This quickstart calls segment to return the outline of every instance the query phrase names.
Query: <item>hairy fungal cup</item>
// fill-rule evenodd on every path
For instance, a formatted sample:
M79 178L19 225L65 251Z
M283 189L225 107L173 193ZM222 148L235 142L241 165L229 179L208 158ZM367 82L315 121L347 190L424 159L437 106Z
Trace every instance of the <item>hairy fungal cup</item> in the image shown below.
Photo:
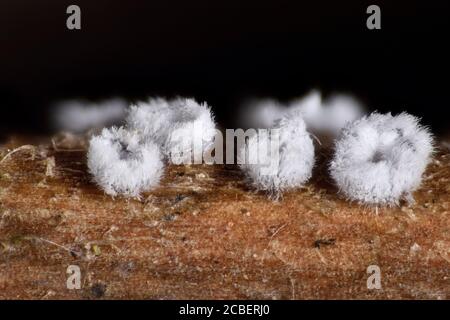
M274 127L268 131L259 129L258 133L250 137L244 147L239 152L237 160L241 162L240 167L251 181L255 188L266 191L274 198L278 198L283 191L293 188L302 186L311 176L314 163L314 147L312 139L306 130L306 126L299 112L293 112L280 119Z
M128 131L122 128L113 128L109 129L104 129L100 135L91 137L88 153L88 167L90 172L93 176L93 180L109 195L114 196L118 194L131 197L139 197L140 193L149 190L158 185L163 171L163 167L162 157L158 147L154 142L147 140L143 141L136 132Z
M192 158L196 164L200 162L204 152L212 147L216 131L214 118L210 108L206 103L200 104L193 99L185 98L178 98L170 101L160 98L156 98L148 101L140 103L131 107L126 118L127 125L132 129L137 130L147 140L155 141L160 146L163 153L172 163L192 163Z
M419 187L422 177L433 151L432 137L428 130L419 124L419 119L406 113L397 115L373 113L369 116L356 121L347 126L342 132L341 136L335 145L334 157L330 165L330 172L340 190L349 200L353 200L363 204L376 205L397 205L401 199L412 200L412 192Z

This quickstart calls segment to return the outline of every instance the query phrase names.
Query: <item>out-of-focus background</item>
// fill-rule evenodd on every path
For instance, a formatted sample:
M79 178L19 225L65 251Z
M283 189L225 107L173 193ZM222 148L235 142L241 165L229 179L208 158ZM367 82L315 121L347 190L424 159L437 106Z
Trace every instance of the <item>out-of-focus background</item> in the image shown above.
M326 93L341 92L353 94L372 110L399 112L405 110L424 118L423 122L439 134L450 131L448 119L449 31L449 1L265 1L212 1L132 0L124 1L52 0L3 0L0 4L0 130L2 135L14 132L40 134L50 132L49 108L55 101L74 98L99 99L120 96L131 100L153 95L185 95L208 101L213 107L219 122L226 126L234 126L237 109L245 99L253 97L273 97L282 101L301 96L314 87ZM66 7L74 3L81 7L82 30L72 32L66 28ZM382 30L366 29L366 9L371 3L381 6Z

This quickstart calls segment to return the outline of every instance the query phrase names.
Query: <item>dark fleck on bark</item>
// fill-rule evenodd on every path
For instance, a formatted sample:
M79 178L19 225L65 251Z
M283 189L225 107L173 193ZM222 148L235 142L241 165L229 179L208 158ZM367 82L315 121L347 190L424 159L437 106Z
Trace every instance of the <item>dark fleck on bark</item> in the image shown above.
M320 249L321 245L334 245L336 241L334 238L329 238L331 239L319 239L314 242L314 247Z

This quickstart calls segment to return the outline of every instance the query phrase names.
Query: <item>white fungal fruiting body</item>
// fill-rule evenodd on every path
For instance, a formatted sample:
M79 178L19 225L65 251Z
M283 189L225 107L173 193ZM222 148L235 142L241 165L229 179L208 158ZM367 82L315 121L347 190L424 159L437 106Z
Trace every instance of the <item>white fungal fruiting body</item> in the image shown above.
M335 145L335 154L330 166L330 172L340 190L347 198L364 204L383 205L390 205L397 204L401 198L411 199L411 193L421 184L421 178L433 152L432 137L427 129L419 125L419 120L415 117L406 113L395 116L388 114L373 113L372 115L365 117L350 124L342 131L342 135Z
M139 132L143 137L154 141L161 146L165 144L166 139L170 132L173 113L172 109L167 100L160 98L149 99L149 102L143 102L130 106L126 119L126 123L128 127Z
M65 130L73 132L81 132L93 128L101 127L122 121L126 113L126 102L121 99L117 98L95 103L78 100L70 100L59 103L56 107L53 114L53 123L56 129L61 130Z
M213 144L216 131L214 119L210 108L205 104L198 104L194 99L175 99L171 104L173 112L172 121L172 125L170 133L166 140L164 151L169 157L172 162L182 163L202 163L203 153L211 148Z
M194 99L180 98L169 101L160 98L156 99L152 99L147 103L141 103L130 108L126 121L129 127L138 131L147 139L152 140L159 144L163 153L172 161L172 155L176 153L177 161L184 163L191 163L192 159L201 159L205 151L212 147L216 131L214 119L210 108L205 104L198 104Z
M158 147L156 144L148 140L144 141L134 132L128 131L122 128L113 128L109 129L103 129L102 134L91 138L88 153L88 167L90 172L93 176L94 181L108 194L114 196L118 194L134 197L139 197L140 193L149 190L158 184L162 175L163 169L162 157Z
M262 130L250 137L245 147L241 149L238 155L238 160L245 163L240 165L242 169L255 187L260 190L268 191L272 195L277 197L284 191L293 188L302 186L311 176L314 163L314 146L311 138L306 129L305 123L299 113L294 112L282 118L272 129L269 134L261 134ZM249 164L249 154L258 154L258 160ZM267 146L262 149L261 146ZM267 170L269 166L271 170Z

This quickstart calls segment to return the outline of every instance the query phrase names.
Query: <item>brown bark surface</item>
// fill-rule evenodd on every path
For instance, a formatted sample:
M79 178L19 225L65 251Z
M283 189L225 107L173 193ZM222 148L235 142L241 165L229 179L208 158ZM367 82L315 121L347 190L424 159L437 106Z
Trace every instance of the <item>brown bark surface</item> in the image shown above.
M93 184L87 171L83 145L71 144L56 147L48 142L30 144L7 156L8 152L29 142L15 138L1 147L0 180L0 298L39 299L276 299L344 298L373 299L383 298L416 299L450 299L450 153L440 149L426 172L422 188L414 194L417 203L393 208L367 208L341 199L322 166L317 169L313 179L305 188L287 193L282 200L275 202L248 187L241 173L236 167L215 165L167 166L161 187L144 195L141 200L108 197ZM79 291L66 289L67 268L70 264L80 266L82 275L82 287ZM378 265L381 270L382 290L369 290L366 284L369 265Z

